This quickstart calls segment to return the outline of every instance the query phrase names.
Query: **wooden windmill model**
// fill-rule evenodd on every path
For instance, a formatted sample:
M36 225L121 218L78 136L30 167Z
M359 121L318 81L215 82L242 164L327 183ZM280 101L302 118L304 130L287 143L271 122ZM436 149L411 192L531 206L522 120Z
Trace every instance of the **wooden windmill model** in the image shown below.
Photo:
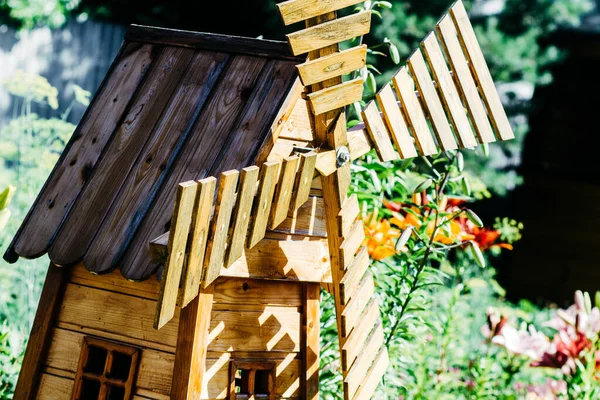
M285 25L305 21L306 28L288 35L289 46L276 42L143 27L131 28L108 76L5 256L8 261L49 253L52 264L74 268L50 267L15 398L128 399L134 397L156 399L317 399L319 367L319 304L321 284L334 295L345 400L371 399L389 364L367 249L361 246L365 237L357 196L348 194L351 177L350 163L374 147L382 162L424 156L514 137L462 2L455 3L400 70L362 111L364 126L347 131L345 107L362 99L363 79L343 80L343 76L366 66L366 45L340 51L339 43L369 33L371 11L363 11L338 19L335 11L361 2L356 0L290 0L277 4ZM159 267L162 280L131 283L150 277ZM116 360L128 360L120 376L115 375L121 366ZM296 66L301 83L294 84ZM85 268L100 276L87 277ZM175 202L173 213L164 212Z

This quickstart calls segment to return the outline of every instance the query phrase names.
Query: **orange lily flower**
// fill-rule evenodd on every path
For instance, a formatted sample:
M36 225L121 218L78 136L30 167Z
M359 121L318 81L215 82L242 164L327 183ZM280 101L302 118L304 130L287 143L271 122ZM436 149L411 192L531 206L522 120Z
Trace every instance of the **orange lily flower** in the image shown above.
M382 260L395 254L396 254L395 241L400 237L401 233L399 230L392 228L389 220L385 219L378 220L373 218L373 214L369 214L364 220L365 224L364 226L365 236L363 243L366 247L371 258L377 260Z

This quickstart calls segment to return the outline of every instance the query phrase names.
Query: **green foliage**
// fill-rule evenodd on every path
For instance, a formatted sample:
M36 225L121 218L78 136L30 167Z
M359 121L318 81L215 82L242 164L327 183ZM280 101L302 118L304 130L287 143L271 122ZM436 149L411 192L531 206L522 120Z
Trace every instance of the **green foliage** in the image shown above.
M48 26L52 28L60 27L66 22L68 14L72 11L79 5L81 0L0 0L0 10L8 10L9 16L20 24L23 29L32 29L38 26Z

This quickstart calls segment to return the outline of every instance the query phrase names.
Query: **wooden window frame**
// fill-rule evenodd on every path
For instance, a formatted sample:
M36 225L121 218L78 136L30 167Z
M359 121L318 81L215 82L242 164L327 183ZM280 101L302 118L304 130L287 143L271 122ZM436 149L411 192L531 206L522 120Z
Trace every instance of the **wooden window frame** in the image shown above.
M84 378L100 383L100 391L98 396L98 400L103 400L107 399L109 386L118 387L124 389L124 393L123 400L129 400L131 397L138 366L141 349L136 347L121 344L93 337L85 336L81 350L71 400L79 400L82 393L83 383ZM107 352L104 368L102 374L96 374L88 372L83 372L88 360L90 347L95 347L103 349ZM109 377L113 364L113 353L122 354L131 357L131 363L128 376L126 380Z
M230 366L229 377L230 381L229 390L229 400L257 400L261 399L270 400L275 400L276 382L276 370L277 364L274 362L268 362L249 360L230 360ZM254 392L256 371L269 371L269 380L267 385L269 390L269 396L256 396ZM249 371L248 382L248 387L249 393L236 393L235 375L237 370L242 370Z

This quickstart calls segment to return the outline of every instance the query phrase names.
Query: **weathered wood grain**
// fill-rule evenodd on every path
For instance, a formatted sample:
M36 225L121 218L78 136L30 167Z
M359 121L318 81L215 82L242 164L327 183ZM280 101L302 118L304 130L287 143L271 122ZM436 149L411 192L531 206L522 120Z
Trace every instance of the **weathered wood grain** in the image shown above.
M313 139L309 116L309 106L306 100L302 98L299 98L293 109L291 114L279 136L279 139L287 139L296 140L304 142L311 142Z
M14 399L34 399L37 391L39 394L38 383L42 388L44 385L44 379L40 381L41 367L50 347L51 330L55 320L63 297L63 293L68 274L67 270L51 265L48 270L31 331L21 369L15 390Z
M317 153L317 159L315 167L318 172L323 176L329 176L337 170L336 159L337 159L335 150L328 150L322 151Z
M228 304L265 305L271 305L294 306L299 307L304 305L302 298L302 286L295 282L278 282L254 279L234 278L228 278L222 277L215 282L214 299L214 303L223 305Z
M210 228L210 234L207 246L204 271L203 276L203 284L205 288L211 284L217 279L225 261L225 253L227 246L230 222L233 210L236 200L236 191L239 175L237 170L222 172L220 179L219 188L215 205L215 211L213 221Z
M287 35L288 40L294 55L304 54L314 50L321 49L368 33L370 28L371 15L371 11L363 11L352 15L327 22L316 25Z
M242 256L243 251L246 241L254 197L256 193L258 177L260 169L256 166L251 166L242 170L238 194L236 204L234 208L234 215L231 223L230 242L227 252L225 267L228 267L236 261Z
M382 325L378 324L373 330L367 341L362 346L362 351L351 367L344 381L347 392L350 398L353 398L359 387L366 380L368 372L374 361L375 361L384 342L384 335Z
M318 115L340 108L361 100L363 92L363 86L364 82L362 78L357 78L338 85L326 88L316 92L311 93L307 96L311 107L314 113Z
M377 100L382 112L388 129L400 156L403 159L417 157L418 155L415 146L404 117L400 109L390 84L386 84L377 95Z
M443 151L453 150L458 147L441 101L433 83L423 56L420 49L417 49L409 59L407 63L414 79L425 108L430 118L433 129L438 139L438 143Z
M210 175L207 169L214 162L214 154L206 149L223 148L228 139L227 134L214 134L218 132L231 132L247 102L246 96L241 93L253 88L259 78L266 61L260 58L240 56L234 58L230 63L212 92L212 97L202 110L199 119L203 123L196 124L186 144L175 161L167 178L148 198L150 205L145 217L128 240L121 245L113 260L113 264L117 264L125 277L135 280L142 280L151 274L157 266L150 261L147 252L147 243L165 232L170 225L169 218L163 210L172 206L175 196L173 189L181 181L202 179ZM250 162L239 167L251 166Z
M304 311L302 317L302 330L301 335L305 335L304 346L303 351L304 355L303 376L305 391L304 398L308 400L318 400L319 396L319 388L320 332L320 284L312 283L307 283L303 285L304 287Z
M169 236L168 249L168 258L164 268L158 300L155 324L154 325L155 329L159 329L167 323L174 315L179 292L180 280L182 275L183 265L185 261L189 234L197 190L198 185L194 180L179 184L172 218L173 234Z
M340 301L342 305L346 305L354 294L355 294L363 277L369 266L369 255L366 247L363 247L355 257L347 272L341 280L340 283Z
M288 25L315 17L334 11L357 4L361 0L289 0L277 4L278 9L285 25Z
M431 155L439 152L431 134L429 126L423 110L415 92L414 84L408 73L407 67L404 67L394 76L393 80L397 95L402 105L408 123L414 135L419 151L422 155Z
M469 112L469 115L473 123L478 138L481 143L495 142L494 134L485 109L461 46L454 26L450 15L446 15L441 19L436 28L444 48L454 75L455 80Z
M346 201L343 205L337 217L338 225L339 230L344 237L348 236L353 225L360 211L360 207L358 201L357 194L352 194Z
M371 299L365 311L361 317L359 325L351 331L341 349L342 363L349 368L361 352L364 344L377 322L380 316L379 306L376 299Z
M261 167L260 176L260 182L257 194L252 211L252 219L247 248L253 248L263 238L265 234L274 194L277 181L277 174L280 163L267 162Z
M164 50L155 63L131 104L131 108L105 148L103 157L99 160L92 178L93 183L85 186L57 234L48 252L51 260L57 265L68 265L81 261L103 220L109 211L133 165L132 160L136 160L145 147L149 137L161 134L152 129L163 113L166 104L177 89L193 55L192 50L171 48ZM86 224L80 224L83 219Z
M198 181L198 189L192 217L192 224L188 244L188 258L185 267L181 297L181 307L185 307L198 295L202 278L206 253L206 247L210 231L210 224L212 213L217 179L213 177L209 177Z
M176 92L170 101L166 102L164 111L145 147L140 154L140 157L123 183L121 189L104 221L82 260L89 269L100 273L114 268L114 260L121 248L122 244L129 242L151 205L151 200L171 171L177 156L182 150L193 129L193 125L198 121L201 111L209 100L209 96L222 73L229 57L222 53L198 53L192 60Z
M301 164L299 168L299 173L294 186L291 204L288 215L292 214L308 201L309 197L317 160L317 152L309 152L311 153L301 155L300 160Z
M432 31L424 40L421 45L434 79L438 86L438 91L448 115L452 121L459 144L463 148L475 147L477 143L463 104L445 60L444 55L435 34Z
M348 131L348 148L350 151L351 156L351 160L353 161L361 157L367 153L371 150L371 145L368 139L368 135L364 129L361 130Z
M371 101L362 112L363 120L380 160L385 162L389 161L398 160L398 155L394 149L390 138L390 134L387 130L377 108L375 101Z
M359 249L365 237L364 230L364 226L363 221L359 219L360 220L355 221L350 231L339 246L339 249L341 264L345 270L352 264L355 255Z
M462 1L458 0L450 9L450 13L459 34L459 38L461 43L470 63L471 69L481 91L483 99L488 109L490 118L500 139L505 140L514 139L514 134L499 96L472 26Z
M125 46L111 67L109 76L101 86L78 127L74 133L60 159L60 166L54 169L18 233L10 246L20 255L30 258L38 257L46 251L65 216L83 188L109 140L135 94L149 67L158 52L151 45L131 44ZM52 188L61 188L53 192Z
M367 45L361 45L346 50L313 60L304 63L297 66L300 78L303 84L307 86L349 73L365 67L366 63L366 59Z
M282 223L287 217L297 176L299 157L297 156L292 156L284 159L278 185L277 186L273 201L273 207L270 218L270 229L274 229Z
M389 362L389 358L387 348L384 346L379 352L367 374L360 386L354 397L354 400L371 400L376 389L386 372Z
M70 398L73 390L74 382L72 379L65 378L45 373L39 376L40 382L39 392L35 399L38 400L45 400L68 399ZM15 394L15 399L20 399L16 396Z
M276 228L270 231L279 233L300 235L310 237L318 237L323 238L327 236L325 218L323 206L323 201L322 197L314 196L310 196L308 200L296 211Z
M363 278L358 289L343 310L341 314L342 336L347 337L360 320L364 310L374 294L374 284L372 274L368 271Z

